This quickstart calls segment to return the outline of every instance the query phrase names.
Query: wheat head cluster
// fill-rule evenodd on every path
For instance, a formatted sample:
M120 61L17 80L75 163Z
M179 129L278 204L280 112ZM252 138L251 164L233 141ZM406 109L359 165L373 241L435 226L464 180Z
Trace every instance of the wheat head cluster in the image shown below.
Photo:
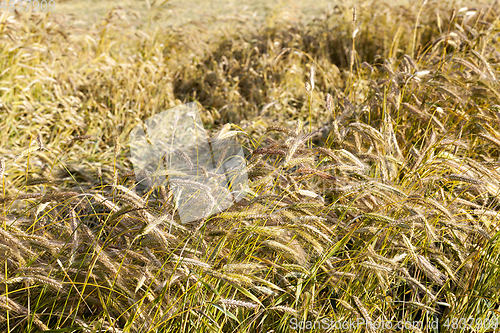
M75 331L88 332L289 332L292 317L302 321L332 318L336 321L363 319L367 323L356 332L374 332L375 321L439 321L441 326L452 318L480 318L485 324L500 316L500 200L500 95L499 91L500 21L498 1L472 8L447 1L415 3L407 7L362 0L354 7L343 2L315 16L296 17L287 5L274 9L258 24L243 14L227 18L216 28L191 23L170 30L141 24L138 13L118 7L88 29L80 29L70 18L39 13L0 13L0 331L4 332ZM171 184L138 188L126 140L131 128L155 113L192 100L199 104L207 135L215 140L232 136L244 147L249 185L244 198L222 211L184 225L179 219ZM463 332L485 332L493 328L466 324ZM190 184L211 197L209 187L191 180ZM188 168L197 167L180 148ZM409 331L428 332L428 327L414 327Z

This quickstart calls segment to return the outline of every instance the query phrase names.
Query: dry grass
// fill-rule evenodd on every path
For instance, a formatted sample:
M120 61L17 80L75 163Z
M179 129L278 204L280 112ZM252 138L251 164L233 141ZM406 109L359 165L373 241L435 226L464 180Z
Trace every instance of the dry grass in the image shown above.
M0 93L1 99L0 158L0 330L7 332L32 332L65 328L91 332L291 332L290 320L355 320L363 317L369 324L358 329L374 331L377 321L439 321L442 326L454 318L497 318L499 306L499 286L500 96L498 92L499 6L476 6L474 11L432 1L409 9L376 2L358 2L354 21L351 6L340 5L315 17L305 16L298 20L286 5L268 15L261 25L242 15L226 21L226 29L190 24L169 31L146 25L128 9L113 9L102 22L84 30L63 17L28 13L0 16ZM243 129L237 138L245 148L250 186L249 195L229 209L190 224L181 224L175 212L176 201L167 185L144 191L136 188L127 143L128 132L141 121L172 106L195 100L201 106L203 122L215 138ZM473 331L470 326L455 330Z

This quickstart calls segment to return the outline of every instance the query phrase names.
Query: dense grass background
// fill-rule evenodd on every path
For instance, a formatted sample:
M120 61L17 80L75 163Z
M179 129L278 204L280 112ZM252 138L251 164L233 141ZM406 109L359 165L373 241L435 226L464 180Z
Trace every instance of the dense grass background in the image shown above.
M228 1L229 6L173 2L123 2L108 11L109 2L60 1L55 13L1 13L0 18L0 173L2 193L0 200L0 330L7 332L32 332L61 329L94 332L294 332L291 323L306 320L424 321L426 327L407 330L437 332L426 325L437 320L441 331L492 332L496 328L483 322L500 316L498 226L500 178L499 23L498 3L435 2L392 5L378 1L342 2L255 2L247 6ZM235 135L246 150L250 188L247 198L225 211L184 226L175 214L175 200L168 185L144 192L137 190L127 145L129 131L143 120L170 107L192 101L198 103L206 129L214 139ZM369 324L357 327L356 332L377 330Z

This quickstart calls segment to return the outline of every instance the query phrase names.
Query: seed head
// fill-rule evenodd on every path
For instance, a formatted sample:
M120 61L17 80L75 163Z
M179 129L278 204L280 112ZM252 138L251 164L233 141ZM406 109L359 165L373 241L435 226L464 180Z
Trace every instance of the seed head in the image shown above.
M310 83L309 82L305 82L305 89L308 95L309 94L310 94L312 90L311 87Z
M259 305L255 303L247 302L238 300L228 299L220 299L218 303L223 304L229 307L234 307L253 308L258 308Z
M453 10L450 16L449 20L451 23L454 19L456 15L456 8L453 8Z
M114 154L115 158L118 156L119 152L121 147L120 148L120 143L118 139L118 137L115 138Z
M40 133L37 133L37 142L39 146L39 150L42 150L44 148Z
M311 66L310 69L310 80L311 90L314 90L314 82L315 70L314 66Z
M328 112L331 112L333 109L333 99L331 95L327 93L325 97L325 107Z
M374 69L369 63L365 62L363 62L362 65L362 67L364 67L370 70L371 73L372 71L373 73Z
M353 10L353 22L355 23L357 18L356 13L356 8L354 5Z
M3 176L5 171L5 158L3 157L1 158L0 159L0 180Z
M90 135L79 135L81 136L76 136L66 142L66 144L70 144L76 141L83 141L88 139L92 139L92 136Z

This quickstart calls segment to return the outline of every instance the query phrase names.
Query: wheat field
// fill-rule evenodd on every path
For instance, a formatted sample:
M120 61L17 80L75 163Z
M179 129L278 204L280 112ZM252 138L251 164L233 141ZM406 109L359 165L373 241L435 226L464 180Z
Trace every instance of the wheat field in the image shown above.
M500 2L428 1L393 4L377 1L260 1L248 5L226 0L218 7L207 2L154 1L113 3L82 1L58 1L55 13L2 11L0 15L0 332L19 332L491 332L498 331L500 311ZM249 186L244 198L225 209L187 224L179 220L177 199L170 184L139 189L127 139L134 126L163 111L192 101L198 106L206 133L213 141L233 136L244 149ZM204 184L193 184L208 193Z

